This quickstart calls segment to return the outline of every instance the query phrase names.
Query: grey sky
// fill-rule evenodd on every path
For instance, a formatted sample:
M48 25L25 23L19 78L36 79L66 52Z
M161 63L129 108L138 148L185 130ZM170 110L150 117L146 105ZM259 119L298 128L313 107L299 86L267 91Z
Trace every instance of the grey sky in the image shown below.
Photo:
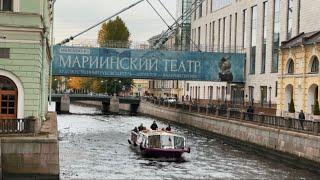
M55 37L55 41L58 42L66 38L76 34L81 31L124 8L137 1L138 0L57 0L55 7L55 25L54 29ZM130 39L134 41L145 41L154 35L161 33L161 31L166 29L166 26L151 8L146 1L119 15L125 22L131 33ZM161 6L158 0L149 0L161 13L170 24L174 22ZM91 40L96 39L100 26L79 37L79 39L89 39ZM174 16L175 14L176 4L176 0L161 0L167 7Z

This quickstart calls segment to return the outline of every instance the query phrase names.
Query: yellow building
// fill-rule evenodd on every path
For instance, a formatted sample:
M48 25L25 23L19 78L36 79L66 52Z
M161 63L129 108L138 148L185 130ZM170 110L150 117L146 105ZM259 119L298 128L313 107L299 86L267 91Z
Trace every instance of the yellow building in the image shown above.
M132 80L134 81L134 85L131 90L131 93L136 96L143 96L147 94L148 92L149 84L149 80L136 79Z
M280 51L280 55L278 84L278 96L277 115L284 116L288 116L289 106L291 100L293 100L295 109L295 117L297 117L300 110L304 111L307 119L314 119L313 112L313 107L315 102L319 100L319 92L320 78L319 69L320 47L320 31L316 32L308 33L302 33L295 37L287 41L283 42Z

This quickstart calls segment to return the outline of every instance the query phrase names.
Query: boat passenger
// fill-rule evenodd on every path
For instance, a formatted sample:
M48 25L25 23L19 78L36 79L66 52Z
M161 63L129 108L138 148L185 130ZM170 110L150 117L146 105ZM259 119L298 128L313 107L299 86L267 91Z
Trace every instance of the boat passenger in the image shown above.
M137 134L139 131L137 127L136 126L132 131L136 132Z
M140 131L147 129L143 126L142 122L138 128L139 132Z
M171 125L169 123L169 125L166 129L166 131L171 131Z
M153 130L157 130L158 128L158 127L155 121L154 120L150 128Z

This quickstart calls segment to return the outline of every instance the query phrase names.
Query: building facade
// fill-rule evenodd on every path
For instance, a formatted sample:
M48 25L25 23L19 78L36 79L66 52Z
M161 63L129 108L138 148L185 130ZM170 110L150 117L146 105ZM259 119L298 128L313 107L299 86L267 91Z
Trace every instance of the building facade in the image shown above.
M32 116L38 119L44 119L47 111L48 101L49 67L51 56L49 43L52 18L52 5L50 0L0 0L0 76L0 119L11 118L9 119L24 118Z
M293 102L295 112L295 116L298 117L298 114L302 109L305 113L307 119L314 119L315 104L319 102L319 90L320 82L319 69L320 47L320 30L315 32L307 33L302 33L288 41L283 42L281 47L280 56L279 76L278 80L279 84L278 90L279 94L278 101L277 114L280 116L287 116L289 112L289 107L291 102Z
M320 1L308 0L209 0L205 0L193 14L192 19L191 34L192 40L196 43L191 48L195 50L199 48L201 51L224 52L241 52L246 53L245 82L243 94L245 103L256 104L256 106L271 106L275 109L277 103L278 93L278 78L279 52L280 42L285 41L297 35L301 32L311 32L320 29L319 17L316 10L320 8ZM195 93L200 99L204 98L213 97L213 99L222 98L227 98L228 102L232 100L232 85L226 83L204 82L188 82L193 91L188 91L189 96ZM208 87L212 87L214 95L208 97ZM199 0L194 1L201 2Z

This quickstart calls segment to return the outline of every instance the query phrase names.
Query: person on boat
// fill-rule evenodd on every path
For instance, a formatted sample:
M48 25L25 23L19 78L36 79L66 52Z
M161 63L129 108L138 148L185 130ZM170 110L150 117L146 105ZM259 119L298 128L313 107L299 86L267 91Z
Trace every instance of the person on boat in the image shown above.
M143 124L142 122L138 128L139 131L145 130L145 126L144 128Z
M166 131L171 131L171 125L169 123L169 125L166 129Z
M139 131L137 127L136 126L132 131L136 132L137 134Z
M150 128L153 130L157 130L158 128L158 126L154 120Z

